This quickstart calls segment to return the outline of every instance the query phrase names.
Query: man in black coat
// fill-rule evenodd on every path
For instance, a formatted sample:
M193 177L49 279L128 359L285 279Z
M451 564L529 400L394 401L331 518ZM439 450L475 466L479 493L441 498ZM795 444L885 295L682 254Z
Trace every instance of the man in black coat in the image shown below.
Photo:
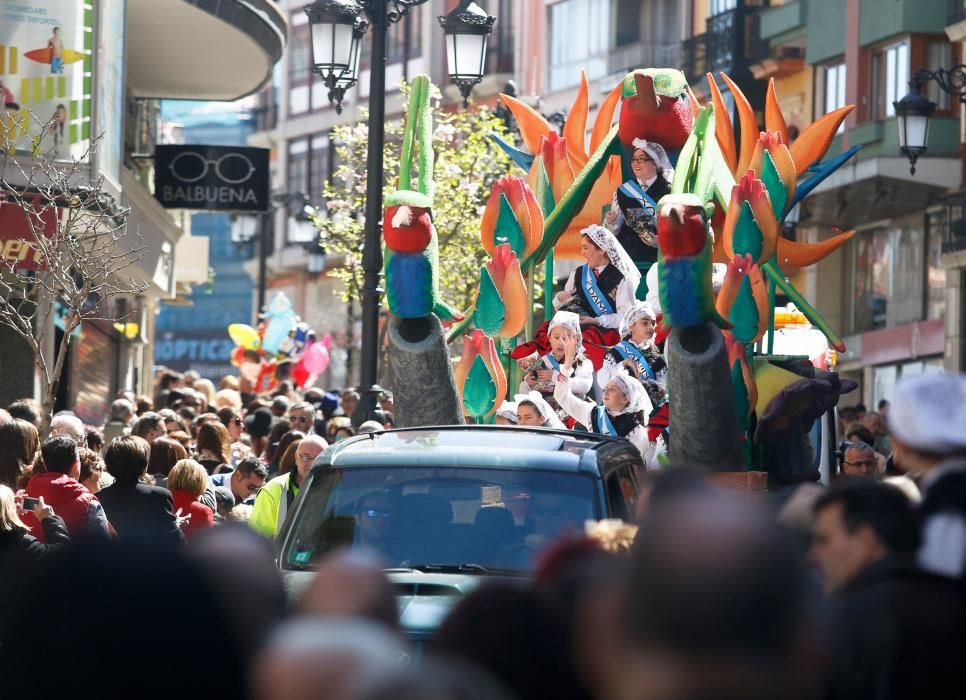
M114 484L98 493L98 497L110 522L121 539L150 539L155 541L182 542L183 537L176 520L171 493L166 489L145 484L140 481L146 473L151 448L145 439L134 436L125 436L113 439L105 450L104 461L107 469L116 480Z
M961 671L962 660L966 657L966 597L956 582L918 569L913 562L919 538L913 507L897 488L865 479L846 479L837 482L816 501L811 556L821 575L824 587L830 596L827 609L830 656L826 687L828 698L884 700L910 698L966 697L966 676Z

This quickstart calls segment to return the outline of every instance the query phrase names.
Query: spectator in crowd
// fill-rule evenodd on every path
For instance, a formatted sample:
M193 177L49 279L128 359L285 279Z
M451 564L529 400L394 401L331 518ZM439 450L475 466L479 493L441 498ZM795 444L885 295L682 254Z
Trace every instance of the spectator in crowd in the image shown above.
M855 476L870 477L877 480L879 476L877 469L878 465L875 451L872 447L864 442L849 442L844 445L842 464L842 473L847 476Z
M188 453L182 444L169 436L157 438L151 445L147 472L154 480L155 485L165 487L168 475L177 462L188 458Z
M226 427L215 416L213 420L204 422L200 427L198 431L196 446L198 461L206 470L210 474L231 470L231 437Z
M186 451L186 453L192 453L194 449L194 441L189 433L185 430L178 430L173 432L169 432L166 437L179 443Z
M78 481L92 494L96 495L101 490L101 482L104 476L105 468L99 452L88 448L80 448L78 451L78 458L80 466L80 474Z
M111 441L105 449L104 462L109 472L116 480L114 484L99 493L99 499L113 528L121 539L148 540L173 543L182 541L183 537L176 521L171 494L167 489L141 483L146 474L150 453L150 445L142 438L135 436L125 436Z
M276 396L272 401L270 409L273 415L277 418L285 416L289 409L290 403L289 399L284 396Z
M110 442L113 438L122 436L130 433L130 427L136 416L136 411L135 407L131 402L124 398L118 398L111 404L109 421L104 425L103 432L105 442Z
M77 445L69 436L62 435L48 438L41 447L43 471L34 473L27 485L24 495L34 498L42 498L65 523L69 533L74 539L86 536L107 536L111 532L103 507L96 497L78 481L81 471ZM23 520L31 529L31 535L44 542L44 531L39 521L31 514L27 514Z
M251 438L252 442L252 453L256 456L261 456L265 450L268 444L268 437L271 432L275 422L275 417L269 409L265 408L259 407L245 417L245 430Z
M320 562L318 572L299 603L300 609L304 614L312 615L362 618L380 623L391 629L398 628L398 610L393 587L382 571L383 564L371 554L357 550L342 550L329 555Z
M885 420L876 412L867 412L862 423L870 432L873 436L874 442L869 444L880 454L886 457L890 456L891 452L889 448L888 433Z
M204 409L214 408L214 402L216 391L213 382L206 378L201 378L194 381L192 387L196 393L200 394L203 402Z
M137 416L139 416L154 410L154 403L152 399L144 394L137 397L135 404Z
M282 455L283 450L279 449L281 443L281 439L291 430L291 425L287 417L283 417L276 420L269 435L266 449L263 457L269 465L270 471L277 471L277 465Z
M340 401L342 411L342 415L351 418L357 406L360 399L359 393L353 389L349 389L342 393Z
M324 439L315 435L310 435L301 441L296 456L296 468L269 481L259 492L256 498L250 524L257 531L268 537L274 537L283 523L288 510L298 492L300 486L308 475L314 462L318 456L328 445Z
M310 403L303 401L293 404L288 411L288 418L291 430L297 430L307 434L311 432L313 428L315 415L315 407Z
M149 412L141 415L132 428L132 434L145 440L150 445L157 439L167 434L167 430L163 418L157 413L153 412Z
M256 664L254 672L253 693L254 700L341 700L355 697L399 670L405 649L400 637L376 623L353 619L330 619L308 618L289 621L279 627Z
M298 437L287 444L279 461L277 472L279 475L288 474L296 467L296 457L299 448L304 438ZM298 431L290 431L295 434Z
M210 480L212 485L229 488L234 497L236 504L253 504L257 493L264 485L268 477L268 468L258 457L249 456L241 460L232 472L224 472L213 475Z
M177 462L168 475L167 486L171 493L174 508L186 538L190 539L207 529L213 527L213 509L197 500L208 489L208 473L200 463L192 459L182 459Z
M966 576L966 428L966 375L940 374L926 374L902 380L896 386L893 405L889 417L895 460L900 470L911 473L917 477L923 497L920 513L922 528L922 542L918 561L926 570L962 579Z
M879 414L884 421L888 422L888 414L891 403L885 399L879 401L877 408Z
M14 490L20 488L20 481L23 476L28 475L40 448L39 434L36 427L32 422L19 418L14 418L8 422L0 423L0 484L4 484Z
M906 497L894 487L865 480L842 479L816 501L811 556L831 597L829 612L830 667L827 672L827 699L886 700L905 698L966 697L966 679L959 667L966 644L966 599L958 586L948 579L919 570L913 563L919 538L913 508Z
M239 411L231 407L223 407L218 410L217 413L219 419L229 432L232 442L239 442L244 428L244 422Z
M743 501L716 493L689 489L658 505L653 503L642 521L623 581L621 601L611 625L621 632L620 655L609 672L616 677L615 697L641 697L640 688L655 688L652 698L741 698L745 700L772 699L779 687L784 699L816 697L815 659L809 651L815 648L814 632L807 623L803 574L794 547L783 532L769 521L766 513Z
M104 442L103 433L98 429L91 426L85 426L85 436L84 447L99 453L101 452L104 446Z
M13 402L8 406L7 411L12 418L24 420L32 424L35 428L39 430L41 421L41 407L39 402L31 398L24 398Z
M23 498L15 495L8 486L0 484L0 574L11 577L13 572L22 572L24 564L42 559L64 548L71 541L64 520L56 515L53 509L40 498L30 513L41 525L45 537L42 541L30 534L30 529L21 518L24 514L22 507Z
M328 421L326 429L327 432L326 437L329 443L333 443L341 439L345 439L346 435L346 431L352 431L352 424L350 418L346 416L336 416ZM337 438L341 431L343 437Z
M64 436L68 437L79 447L86 446L86 432L82 421L75 414L68 412L63 412L55 415L51 421L49 433L50 436Z

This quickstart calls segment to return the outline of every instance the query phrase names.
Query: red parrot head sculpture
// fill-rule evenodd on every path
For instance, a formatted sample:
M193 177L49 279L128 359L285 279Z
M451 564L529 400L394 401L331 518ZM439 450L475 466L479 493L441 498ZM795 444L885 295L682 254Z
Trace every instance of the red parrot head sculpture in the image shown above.
M627 75L623 83L623 99L620 111L619 126L619 139L629 148L636 137L659 143L667 150L675 150L682 147L693 129L694 115L688 100L685 79L681 71L670 69L639 69Z

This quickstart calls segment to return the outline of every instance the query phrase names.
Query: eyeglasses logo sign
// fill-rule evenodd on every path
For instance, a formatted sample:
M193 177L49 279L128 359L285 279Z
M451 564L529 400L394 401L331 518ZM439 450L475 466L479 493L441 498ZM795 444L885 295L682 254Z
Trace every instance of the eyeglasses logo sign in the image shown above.
M165 146L155 147L155 196L165 207L172 208L235 211L267 211L269 204L269 149L241 147L194 145Z

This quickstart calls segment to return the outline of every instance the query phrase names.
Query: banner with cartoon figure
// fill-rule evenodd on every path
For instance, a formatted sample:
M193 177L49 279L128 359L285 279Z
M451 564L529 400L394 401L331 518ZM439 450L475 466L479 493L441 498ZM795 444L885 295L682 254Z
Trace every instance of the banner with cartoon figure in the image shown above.
M15 148L22 153L54 151L58 158L80 157L85 153L90 139L92 104L92 58L94 11L93 0L0 0L0 144L2 148ZM42 144L31 141L49 121L53 121Z

